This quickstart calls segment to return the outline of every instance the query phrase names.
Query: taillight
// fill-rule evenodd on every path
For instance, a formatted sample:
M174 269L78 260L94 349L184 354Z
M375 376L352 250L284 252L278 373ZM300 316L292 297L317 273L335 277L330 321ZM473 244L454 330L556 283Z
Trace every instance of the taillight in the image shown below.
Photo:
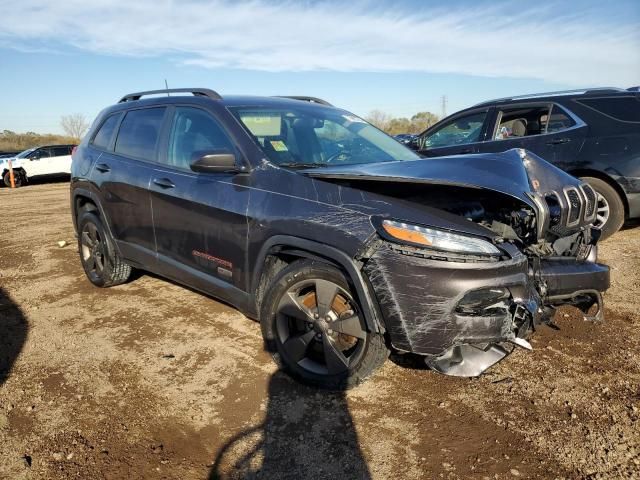
M71 156L73 156L75 153L78 147L77 145L73 147L71 152Z

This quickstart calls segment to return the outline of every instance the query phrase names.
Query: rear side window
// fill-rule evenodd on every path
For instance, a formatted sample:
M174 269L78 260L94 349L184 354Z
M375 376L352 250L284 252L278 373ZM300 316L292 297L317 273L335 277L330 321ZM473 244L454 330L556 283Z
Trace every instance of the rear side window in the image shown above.
M171 131L167 162L170 166L189 170L192 162L204 154L219 150L233 151L233 145L217 122L211 115L200 109L188 107L176 107L173 125Z
M61 156L65 156L70 154L70 148L66 146L61 146L63 147L53 147L52 150L52 156L56 157Z
M165 111L164 107L129 111L126 115L121 124L115 146L115 152L122 155L154 161L155 159L155 150L163 118Z
M538 135L545 133L545 123L548 118L549 110L549 105L533 105L531 106L518 106L499 110L498 115L498 120L496 124L496 128L493 136L494 140L505 140L514 138Z
M593 98L577 100L578 102L599 112L620 121L629 122L640 122L640 98L633 96L621 96L623 97Z
M119 113L110 116L105 120L100 128L94 137L92 143L97 148L107 149L110 145L111 139L120 117Z

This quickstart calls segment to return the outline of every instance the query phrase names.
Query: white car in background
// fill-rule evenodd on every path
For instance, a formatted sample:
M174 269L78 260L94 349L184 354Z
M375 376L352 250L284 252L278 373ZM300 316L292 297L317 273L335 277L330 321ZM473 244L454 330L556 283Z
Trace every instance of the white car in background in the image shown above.
M14 174L15 185L20 186L35 177L70 174L71 164L71 154L73 149L76 145L68 144L66 145L53 145L37 147L26 150L13 157L0 159L0 170L5 185L10 186L9 160L11 162Z

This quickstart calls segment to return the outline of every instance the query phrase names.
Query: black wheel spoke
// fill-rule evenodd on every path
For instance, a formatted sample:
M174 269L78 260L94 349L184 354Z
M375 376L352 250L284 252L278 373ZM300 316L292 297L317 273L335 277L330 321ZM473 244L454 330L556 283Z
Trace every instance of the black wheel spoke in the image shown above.
M104 268L104 256L99 250L95 255L95 259L96 271L100 273L102 273Z
M282 298L279 305L278 310L281 314L301 320L309 322L313 321L313 317L310 311L298 301L296 293L291 292L287 292Z
M334 344L329 335L323 334L323 342L325 362L329 374L333 375L343 373L348 369L349 361L338 348Z
M336 321L331 324L331 328L337 332L361 339L366 339L366 331L362 328L360 320L358 316L354 315L345 319Z
M297 363L305 357L309 344L315 335L315 331L311 330L303 334L290 338L283 343L283 347L287 355L293 362Z
M90 271L94 271L96 268L96 264L95 257L92 253L86 260L86 265L89 270Z
M316 298L319 316L324 317L331 311L333 302L339 291L339 287L333 283L325 280L317 279L315 282Z
M91 248L94 244L94 242L91 238L87 230L86 230L82 232L82 244L83 244Z
M88 223L87 226L87 230L89 238L93 241L92 245L96 243L97 241L97 230L94 224L92 223Z

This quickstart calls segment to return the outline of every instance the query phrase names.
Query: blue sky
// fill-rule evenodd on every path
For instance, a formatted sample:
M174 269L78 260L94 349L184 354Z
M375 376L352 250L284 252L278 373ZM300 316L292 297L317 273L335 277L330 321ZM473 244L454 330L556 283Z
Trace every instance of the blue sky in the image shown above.
M103 108L129 92L163 87L165 78L171 87L198 86L213 88L223 94L306 94L321 97L363 116L374 108L405 117L426 109L439 114L441 95L448 96L448 113L489 98L532 92L603 85L625 87L640 84L640 2L623 0L607 3L590 1L510 2L456 0L446 2L414 1L379 2L356 0L350 2L324 1L242 1L204 0L171 1L75 0L55 2L39 0L0 1L0 130L60 132L60 115L78 112L91 119Z

